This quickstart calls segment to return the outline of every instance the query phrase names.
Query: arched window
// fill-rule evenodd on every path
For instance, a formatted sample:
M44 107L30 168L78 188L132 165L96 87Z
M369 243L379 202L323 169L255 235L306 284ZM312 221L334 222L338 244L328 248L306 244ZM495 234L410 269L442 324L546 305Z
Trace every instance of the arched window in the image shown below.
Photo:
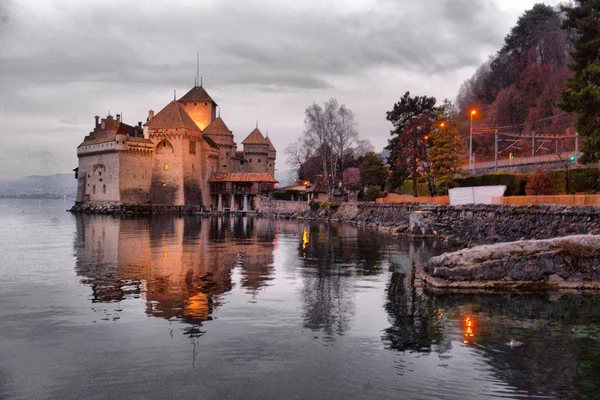
M165 171L169 169L169 167L168 163L165 163L164 165L164 169Z
M173 153L173 147L170 142L166 140L163 140L157 144L155 151L155 153L160 154L169 153Z

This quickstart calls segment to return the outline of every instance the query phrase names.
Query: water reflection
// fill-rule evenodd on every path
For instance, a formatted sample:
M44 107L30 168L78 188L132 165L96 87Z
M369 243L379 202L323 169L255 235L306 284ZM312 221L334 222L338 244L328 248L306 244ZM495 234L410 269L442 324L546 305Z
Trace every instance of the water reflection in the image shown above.
M232 290L232 269L239 268L241 272L241 286L253 295L271 279L276 232L267 220L257 221L246 218L229 219L215 218L207 221L194 217L179 218L159 217L148 219L120 219L100 216L78 215L77 220L77 233L75 244L77 274L83 277L82 282L91 286L91 302L112 302L141 297L146 301L146 314L167 319L176 318L197 324L210 319L213 310L222 303L222 295Z
M182 329L192 342L192 364L196 366L198 354L206 354L208 335L197 341L210 327L204 322L218 316L209 329L225 337L218 343L228 350L223 362L251 365L298 359L315 369L314 360L335 365L340 358L351 364L344 373L353 378L337 387L341 391L361 380L351 374L367 374L358 364L379 376L394 375L378 387L384 391L388 383L400 378L397 384L427 398L438 395L437 386L448 389L443 398L460 398L459 393L474 393L478 397L545 396L563 398L594 397L600 381L600 298L579 296L431 295L424 291L418 278L422 261L447 249L440 242L404 241L352 226L250 218L178 218L124 219L78 215L75 243L76 272L90 289L90 299L99 310L107 303L138 299L146 315L183 323ZM518 348L505 345L511 338L524 344ZM316 350L313 343L326 344L326 351ZM323 361L320 355L336 353Z

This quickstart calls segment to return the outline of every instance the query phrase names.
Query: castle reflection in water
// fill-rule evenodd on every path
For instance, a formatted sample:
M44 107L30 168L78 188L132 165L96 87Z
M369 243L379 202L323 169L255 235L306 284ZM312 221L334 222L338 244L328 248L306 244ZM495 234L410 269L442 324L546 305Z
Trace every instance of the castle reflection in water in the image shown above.
M92 288L92 302L112 302L139 297L146 300L146 314L166 318L178 317L192 323L197 323L209 319L213 309L219 305L220 295L232 289L231 269L239 267L242 275L241 286L253 294L269 282L273 267L273 251L277 242L277 234L272 220L245 218L217 218L206 220L196 217L175 218L168 216L145 219L121 219L112 217L81 215L77 217L77 237L75 241L76 273Z
M210 319L213 311L223 303L225 294L238 285L251 302L258 299L262 290L271 285L279 285L279 291L287 293L282 300L292 303L300 302L302 326L313 331L318 331L331 338L349 330L356 310L355 298L365 280L370 276L393 272L392 287L385 308L392 320L403 320L398 313L403 315L422 303L423 297L409 289L411 261L444 251L436 246L396 241L389 236L351 226L245 217L224 217L204 218L197 216L178 218L164 216L142 219L117 218L106 216L77 215L77 236L75 240L76 272L91 289L91 302L116 302L132 298L143 298L147 315L169 319L174 318L190 324L199 324ZM294 276L299 277L300 291L292 290ZM287 278L276 280L276 266ZM275 261L276 249L281 245L279 260ZM414 338L404 338L402 343L418 341ZM375 290L372 295L380 298L382 292ZM394 312L399 305L407 303L400 311Z

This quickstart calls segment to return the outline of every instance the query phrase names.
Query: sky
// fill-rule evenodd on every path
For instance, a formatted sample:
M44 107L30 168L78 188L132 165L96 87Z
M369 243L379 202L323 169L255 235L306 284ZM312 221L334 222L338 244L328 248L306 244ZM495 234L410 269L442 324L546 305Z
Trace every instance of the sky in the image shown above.
M461 84L472 75L478 66L501 47L503 40L520 15L539 1L521 0L257 0L174 0L166 1L58 0L0 0L0 179L69 172L77 166L76 147L93 128L95 115L122 114L124 122L132 125L145 120L150 109L157 112L173 100L174 90L179 98L195 85L197 53L204 88L220 106L221 116L240 143L257 124L263 133L267 133L278 151L277 171L289 170L284 153L285 146L304 132L304 110L313 102L321 104L333 97L353 111L361 138L369 139L380 152L387 143L391 126L384 116L405 92L454 100ZM545 0L546 5L557 5L560 0Z

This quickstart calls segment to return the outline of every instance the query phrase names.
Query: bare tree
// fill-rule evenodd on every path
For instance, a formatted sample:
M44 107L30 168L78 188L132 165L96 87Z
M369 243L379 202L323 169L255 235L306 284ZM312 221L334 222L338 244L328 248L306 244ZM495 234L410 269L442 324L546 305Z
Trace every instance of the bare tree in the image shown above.
M357 139L358 135L353 113L344 105L339 105L336 99L332 98L322 106L314 103L305 110L305 134L306 144L311 144L315 154L319 156L322 167L322 181L327 189L329 199L331 199L334 187L333 183L340 175L339 167L343 164L344 155L350 147Z
M301 137L294 142L290 142L286 148L285 147L284 153L288 156L287 160L287 164L297 172L299 178L303 176L302 167L312 155L314 145L307 138Z
M360 157L365 155L370 152L374 152L375 150L374 146L373 145L370 140L366 139L359 139L355 141L354 152L355 157Z

